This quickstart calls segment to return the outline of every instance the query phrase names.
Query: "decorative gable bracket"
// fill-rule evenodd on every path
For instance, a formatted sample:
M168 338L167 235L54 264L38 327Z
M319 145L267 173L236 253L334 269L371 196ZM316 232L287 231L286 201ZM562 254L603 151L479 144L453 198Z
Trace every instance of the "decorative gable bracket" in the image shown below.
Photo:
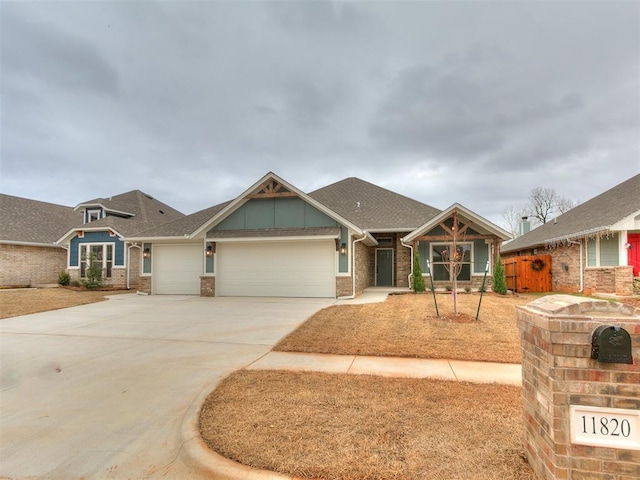
M297 197L298 195L294 192L289 191L288 189L278 182L271 178L266 182L261 185L254 193L247 195L246 198L253 199L281 197Z

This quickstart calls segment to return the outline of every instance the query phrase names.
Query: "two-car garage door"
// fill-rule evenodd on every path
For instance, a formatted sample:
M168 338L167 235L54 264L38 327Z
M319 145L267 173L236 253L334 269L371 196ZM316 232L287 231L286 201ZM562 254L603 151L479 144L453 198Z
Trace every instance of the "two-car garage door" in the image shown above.
M319 240L317 241L279 241L218 243L216 251L216 296L263 296L286 297L335 297L335 240ZM200 291L200 280L204 266L203 249L202 245L155 245L153 252L153 294L185 294L198 295Z
M218 243L216 254L216 296L264 296L287 297L335 297L335 241L330 240L316 241L279 241Z

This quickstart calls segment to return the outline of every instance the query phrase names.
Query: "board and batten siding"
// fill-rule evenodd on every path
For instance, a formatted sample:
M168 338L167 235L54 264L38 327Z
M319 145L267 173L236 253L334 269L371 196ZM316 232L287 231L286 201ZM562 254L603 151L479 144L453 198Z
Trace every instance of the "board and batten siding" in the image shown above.
M246 203L213 228L213 230L232 230L255 229L284 228L298 228L321 227L340 226L337 222L322 212L298 198L271 198L267 199L254 199Z

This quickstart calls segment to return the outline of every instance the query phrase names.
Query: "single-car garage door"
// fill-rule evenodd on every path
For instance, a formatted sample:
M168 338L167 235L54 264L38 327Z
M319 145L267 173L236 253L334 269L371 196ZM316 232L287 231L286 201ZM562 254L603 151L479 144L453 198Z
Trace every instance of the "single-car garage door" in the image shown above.
M153 252L153 294L200 294L200 277L203 271L203 246L199 245L155 245Z
M216 296L263 296L286 297L335 297L335 241L331 240L321 241L281 241L218 243L216 258Z

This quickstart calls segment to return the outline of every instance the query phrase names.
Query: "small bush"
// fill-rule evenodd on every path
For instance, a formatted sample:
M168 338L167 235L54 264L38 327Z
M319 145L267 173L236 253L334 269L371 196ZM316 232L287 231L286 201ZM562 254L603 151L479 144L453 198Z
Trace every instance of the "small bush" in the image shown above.
M88 289L95 289L101 287L103 283L102 272L102 267L101 262L98 262L95 254L91 254L88 260L89 264L85 272L85 277L87 277L83 281L84 286Z
M500 257L498 257L494 266L493 279L493 291L499 294L505 295L507 293L507 289L505 273Z
M420 256L418 249L414 249L413 271L412 278L413 288L414 292L425 292L425 284L424 279L422 275L422 271L421 267Z
M464 289L466 293L470 293L471 291L471 287L465 287L465 289Z
M451 285L447 285L445 288L447 292L451 292L452 290L452 289Z
M69 273L65 271L61 271L58 278L58 284L62 286L67 286L69 285L71 280L70 277Z
M76 287L80 287L81 285L79 281L75 280L70 282L70 286Z

